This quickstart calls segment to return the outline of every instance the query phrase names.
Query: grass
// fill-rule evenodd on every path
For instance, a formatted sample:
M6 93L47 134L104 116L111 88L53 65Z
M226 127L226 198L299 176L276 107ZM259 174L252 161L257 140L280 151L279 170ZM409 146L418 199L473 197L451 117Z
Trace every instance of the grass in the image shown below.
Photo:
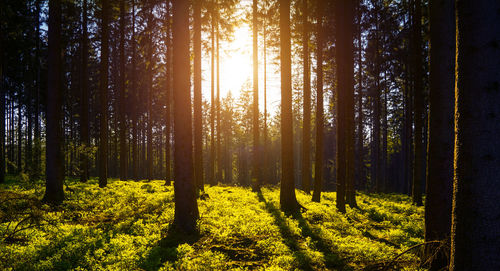
M345 214L338 213L335 207L335 192L324 192L320 203L311 202L310 196L300 191L296 191L298 200L306 209L299 214L288 216L279 210L279 190L271 187L262 189L261 193L253 193L249 188L216 186L204 188L209 197L198 201L200 211L199 234L188 236L176 232L169 227L174 217L173 186L163 186L164 181L141 182L110 180L107 188L99 189L95 179L85 183L67 180L66 201L60 207L50 207L40 202L44 190L42 185L11 181L0 186L0 270L264 270L420 270L420 261L416 251L407 252L388 266L389 262L401 252L412 246L423 242L423 208L412 206L409 197L402 195L378 195L358 193L357 197L359 209L348 208Z

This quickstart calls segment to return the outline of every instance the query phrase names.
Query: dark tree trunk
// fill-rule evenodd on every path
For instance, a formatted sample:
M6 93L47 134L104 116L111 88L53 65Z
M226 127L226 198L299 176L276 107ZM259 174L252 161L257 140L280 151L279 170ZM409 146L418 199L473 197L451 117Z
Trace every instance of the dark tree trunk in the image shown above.
M192 136L192 128L191 123L192 119L190 89L190 66L189 62L190 58L189 47L190 38L189 31L189 1L173 1L173 66L176 67L173 71L174 109L174 136L175 140L174 161L174 169L175 179L174 183L175 201L175 207L174 224L177 228L187 232L195 232L197 221L199 217L198 208L196 198L196 184L193 177Z
M171 1L167 0L167 17L166 22L167 36L166 45L167 43L166 58L167 61L166 66L166 116L166 127L165 164L166 169L165 176L166 180L165 184L170 185L172 180L171 167L171 124L172 104L171 100L172 94L171 85L172 87L172 75L171 71L172 65L172 58L171 19Z
M221 132L221 108L220 85L220 43L219 41L220 37L219 14L217 11L216 16L216 75L216 85L217 83L216 92L216 132L217 136L216 143L216 162L217 160L216 169L216 183L221 182L222 180L222 164L221 145L221 141L222 137ZM218 4L218 1L215 3Z
M282 170L280 194L280 200L281 210L288 212L297 212L299 207L295 194L294 180L293 147L293 126L292 103L291 74L291 50L290 41L291 37L290 32L290 0L280 0L279 5L280 17L279 22L280 28L280 57L281 79L281 144Z
M107 185L108 167L108 115L108 90L109 48L108 44L109 44L108 38L109 34L109 1L103 1L102 6L101 40L101 53L100 76L100 84L99 88L100 96L100 128L99 157L99 187L104 187Z
M80 143L83 147L82 152L80 155L80 181L85 182L88 180L89 176L88 166L89 168L87 148L90 147L89 132L89 105L88 72L88 39L87 26L88 22L87 13L87 0L84 0L82 5L82 28L81 45L82 51L81 66L81 80L80 111Z
M199 190L204 190L203 183L204 185L203 176L203 155L202 126L202 65L201 36L201 1L193 1L194 10L194 39L193 43L194 49L194 169L195 181Z
M500 171L500 143L499 139L500 129L500 48L499 44L500 30L500 2L495 0L467 1L460 0L456 2L457 34L456 42L457 50L456 62L455 117L455 148L453 202L451 241L451 261L450 270L500 270L500 205L497 201L500 197L499 181Z
M61 126L62 108L62 94L61 87L62 83L61 78L62 74L61 63L61 0L49 0L49 7L48 38L49 49L48 66L48 90L47 109L47 127L46 138L48 147L46 151L46 189L44 197L44 201L53 204L58 204L62 202L64 198L63 183L63 174L64 160L62 154L62 130Z
M429 118L428 150L425 211L425 241L444 240L449 241L451 222L453 174L454 118L454 99L455 27L454 0L448 0L437 2L429 2L430 20L430 80L429 105L430 109ZM441 249L431 263L430 270L441 270L447 266L448 260L446 256L448 251ZM433 253L437 246L431 246L429 253Z
M211 185L215 185L217 183L215 177L215 171L216 153L215 149L216 145L215 140L215 94L215 59L215 7L216 0L213 0L214 6L211 12L211 99L210 122L211 135L210 144L210 150L209 173L209 181Z
M146 66L147 80L146 84L147 98L146 102L147 116L146 120L147 130L147 159L146 163L147 177L148 180L152 180L153 176L153 147L152 128L153 124L152 115L152 105L153 83L153 42L153 5L152 1L148 1L147 5L149 5L148 9L146 30L148 39L146 47Z
M125 0L120 0L120 66L120 70L119 107L118 105L119 110L118 114L119 122L119 131L120 169L120 180L124 181L127 180L127 173L128 161L126 136L126 132L127 128L126 123L125 105L126 97L125 80L126 82L125 73L125 17Z
M343 88L345 91L345 106L346 128L345 132L346 148L346 202L352 207L356 207L355 192L354 181L355 183L355 138L354 105L354 54L353 43L354 7L354 1L350 0L346 0L343 13L344 15L344 33L345 52L343 52L344 60L345 84Z
M40 136L40 123L39 119L40 109L41 74L40 67L40 14L40 10L41 0L37 0L36 3L36 40L35 42L36 46L36 50L35 54L36 62L36 86L34 114L34 143L33 176L33 180L38 180L40 177L41 147Z
M311 175L311 94L310 71L309 35L308 10L308 0L303 0L303 18L303 38L302 42L303 52L303 103L303 126L302 163L302 188L306 193L310 193Z
M413 54L414 62L413 60L414 100L413 99L414 107L415 128L414 143L414 154L413 159L414 165L413 169L412 194L412 202L418 206L422 206L422 195L421 186L423 165L422 161L423 145L423 112L424 108L423 99L423 95L422 59L421 30L421 0L414 0L413 33Z
M318 3L316 14L317 18L317 28L316 32L317 38L317 45L316 52L317 60L316 75L317 82L316 86L317 90L316 119L316 135L315 158L315 166L314 189L312 197L312 201L319 202L320 203L323 179L323 155L324 149L323 142L324 132L323 93L323 50L324 46L323 39L323 0L317 0L317 5ZM310 131L303 131L308 133Z
M258 0L253 0L252 11L253 9L252 19L253 41L253 106L252 110L253 130L253 172L252 176L254 180L252 183L254 192L260 190L261 183L260 168L260 164L259 162L261 158L260 151L259 124L258 86L258 20L257 16L258 16L257 4Z
M131 61L132 62L131 69L131 87L130 91L132 99L129 100L129 104L131 112L132 136L132 177L135 181L139 179L138 168L138 126L138 107L137 105L138 97L136 85L136 52L135 29L135 2L136 1L132 0L132 29L131 48L132 52Z
M364 138L363 123L363 68L362 53L363 51L361 33L361 22L362 16L361 5L362 1L360 0L357 7L358 25L357 33L358 51L358 91L357 102L358 106L357 133L357 162L358 184L361 186L366 183L366 178L364 162L364 146L363 142Z
M0 183L3 183L5 180L5 137L6 133L5 128L5 101L6 103L4 86L3 71L3 30L0 25L0 121L0 163ZM0 5L0 16L4 15L3 14L3 5Z

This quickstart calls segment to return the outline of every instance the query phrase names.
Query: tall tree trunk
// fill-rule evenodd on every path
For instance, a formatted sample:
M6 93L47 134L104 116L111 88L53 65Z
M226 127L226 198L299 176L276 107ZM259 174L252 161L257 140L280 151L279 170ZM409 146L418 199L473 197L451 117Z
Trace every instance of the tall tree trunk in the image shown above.
M146 86L147 90L147 99L146 103L147 111L147 120L146 118L147 126L147 166L146 164L147 172L147 179L150 180L153 178L153 147L152 128L153 124L152 115L152 106L153 84L153 44L153 1L148 1L147 5L149 5L148 9L147 20L147 30L148 41L146 47L146 61L147 81Z
M499 183L500 169L499 165L500 155L500 142L498 138L500 131L500 54L499 40L500 34L500 2L495 0L468 1L458 0L456 4L457 32L456 44L457 48L456 62L455 115L455 146L453 202L451 239L451 261L450 270L500 270L499 254L500 250L500 205L497 201L500 197Z
M437 2L429 2L430 20L430 80L429 105L430 109L429 118L428 150L425 211L425 241L444 240L449 241L451 224L453 170L454 116L454 95L455 27L454 0L448 0ZM441 249L432 260L430 270L441 270L445 268L448 262L446 250ZM439 246L431 246L428 253L433 253Z
M415 10L413 20L413 36L414 78L414 107L415 121L414 152L414 160L412 188L412 202L418 206L422 206L422 195L421 186L423 165L422 161L423 145L422 139L423 135L423 109L424 111L423 96L422 60L421 31L421 0L414 0L414 8Z
M222 137L221 132L221 108L220 85L220 41L219 43L220 35L220 27L219 23L220 15L217 11L216 16L216 75L216 85L217 83L216 92L216 120L217 124L216 129L217 138L216 145L216 155L217 159L216 174L216 182L222 182L222 167L221 142ZM215 2L218 4L218 1Z
M323 178L323 158L324 146L323 142L324 134L324 126L323 83L323 50L324 46L323 41L323 8L324 10L323 0L317 0L317 27L316 31L317 39L317 48L316 52L317 60L316 76L317 82L316 86L317 90L316 119L316 135L315 158L315 166L314 189L311 201L320 202ZM309 133L309 131L304 131L305 133Z
M132 178L135 180L139 180L138 165L138 126L138 107L137 105L138 97L136 85L136 52L135 29L135 0L132 0L132 24L131 53L132 54L131 59L132 64L131 67L131 86L130 93L134 100L133 101L131 97L129 100L129 104L131 112L132 134Z
M262 183L266 182L270 184L269 164L268 166L269 156L268 136L267 123L267 39L267 30L266 32L267 24L266 17L264 17L263 22L263 74L264 78L263 79L264 113L263 139L263 173L262 175L263 179Z
M5 129L6 125L5 116L5 101L6 103L5 95L3 73L3 60L4 62L3 53L3 30L0 25L0 125L0 183L3 183L5 180L5 139L6 133ZM3 16L3 5L0 4L0 16Z
M35 51L36 65L36 86L34 114L34 154L33 165L33 179L37 181L40 177L41 148L40 135L40 123L39 119L40 109L41 76L40 59L40 16L41 8L40 10L41 0L36 0L36 42L35 40L36 47Z
M311 94L310 71L310 62L309 43L310 37L309 33L308 10L308 0L303 0L302 16L303 30L302 36L303 58L303 126L302 163L302 188L306 193L310 193L311 175Z
M61 63L62 65L61 54L61 0L49 0L49 7L48 38L49 49L48 66L48 90L47 109L46 137L47 145L51 147L46 149L46 189L44 197L44 201L53 204L58 204L62 202L64 198L63 183L63 174L64 160L62 154L61 117L62 101L61 80L62 74Z
M291 37L290 32L290 0L280 0L279 5L280 17L279 21L280 31L280 57L281 79L281 139L282 145L281 149L282 165L282 170L280 194L280 200L281 210L288 212L296 212L299 207L295 193L294 180L293 147L293 124L292 101L291 76L291 50L290 41Z
M258 0L253 0L252 10L253 10L252 20L253 40L253 111L252 109L253 117L253 172L252 176L254 180L252 183L254 192L260 190L261 183L260 168L260 164L259 162L261 158L260 150L259 125L259 121L258 80L258 17L258 8L257 4Z
M18 94L17 109L17 123L18 121L17 128L17 154L16 159L17 157L17 164L16 162L17 168L17 172L19 175L22 171L23 173L22 160L22 115L21 111L22 99L22 95Z
M453 143L454 91L454 86L455 34L454 1L449 0L436 3L430 1L430 79L430 105L428 151L428 165L425 210L425 241L449 240L451 224L452 194L453 166ZM430 270L440 270L447 266L446 251L441 250L432 260ZM433 253L439 246L429 246L429 253Z
M209 177L209 181L211 185L215 185L217 183L215 177L215 171L216 153L215 149L216 145L215 140L215 83L215 26L216 22L215 16L216 0L213 0L213 6L211 12L211 99L210 122L211 135L210 144L210 156Z
M341 212L345 212L345 204L346 182L347 173L346 154L347 150L346 143L346 111L347 73L346 69L341 66L346 65L347 41L348 37L347 36L353 33L347 33L346 25L347 21L345 14L346 5L345 0L339 0L335 8L337 36L336 42L337 46L335 52L337 61L336 78L337 81L336 102L337 115L336 120L336 133L337 137L336 146L337 151L336 158L336 175L337 181L336 204L337 209Z
M84 0L82 6L82 25L81 46L82 50L81 52L82 56L81 61L81 84L80 107L80 143L83 147L82 152L80 155L80 182L85 182L89 179L88 162L88 154L87 152L90 144L89 135L89 110L88 67L88 36L87 27L88 23L87 10L87 0Z
M346 146L346 200L350 207L356 207L355 192L354 181L355 183L355 135L354 106L354 53L353 49L354 15L354 1L350 0L346 0L344 8L344 17L345 25L343 34L345 34L345 51L342 55L345 57L344 61L345 83L344 87L345 93L345 106L346 128L345 132Z
M125 0L120 0L120 66L120 82L119 105L119 111L118 115L119 119L119 123L120 155L120 180L124 181L127 180L127 167L128 157L127 153L126 130L127 130L125 108L126 93L125 62Z
M194 20L194 39L193 43L194 49L194 167L195 181L199 190L204 190L203 183L204 185L203 176L203 154L202 125L202 66L201 35L201 1L193 1L194 10L193 14Z
M166 55L166 104L166 130L165 163L166 171L165 176L166 180L165 184L170 185L172 180L171 167L171 124L172 104L171 100L172 94L172 88L171 90L172 82L172 40L171 36L172 32L171 27L171 1L167 0L167 16L166 21L167 35L166 42L167 46Z
M108 43L109 45L109 1L103 1L102 4L101 43L101 53L100 76L100 118L100 131L99 154L99 187L104 187L107 185L108 167L108 116L108 90L109 48Z
M358 151L357 156L357 161L358 183L363 186L366 182L366 178L364 162L364 146L363 142L364 138L363 123L363 68L362 53L363 51L361 33L361 25L362 13L361 6L362 0L360 0L357 5L357 10L358 22L357 26L358 58L358 93L357 100L358 106L357 139L357 147Z
M190 58L189 47L190 38L189 29L189 1L173 1L173 66L176 67L173 71L174 109L174 134L175 140L174 163L174 172L175 176L174 187L175 212L174 219L174 224L177 228L187 232L195 232L197 221L199 215L196 197L196 184L193 177L192 136L192 128L191 124L192 120L190 86L190 66L189 62Z

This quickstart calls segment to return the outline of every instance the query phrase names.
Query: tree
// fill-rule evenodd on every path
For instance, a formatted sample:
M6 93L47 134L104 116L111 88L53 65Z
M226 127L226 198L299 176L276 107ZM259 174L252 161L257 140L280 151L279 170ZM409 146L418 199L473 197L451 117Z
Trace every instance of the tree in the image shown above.
M192 136L192 128L191 123L192 119L191 110L190 79L190 62L189 44L190 40L189 29L189 1L173 1L173 66L176 67L173 71L174 123L174 137L175 141L174 150L174 193L175 207L174 224L177 228L187 232L196 232L196 222L199 217L198 208L196 198L196 185L193 177Z
M3 28L1 23L0 26L0 118L2 122L0 126L0 183L3 183L5 180L5 101L6 103L4 87L3 68L3 53L4 55L3 46ZM0 4L0 16L3 16L3 4Z
M422 194L421 190L422 172L424 166L422 162L423 144L422 140L423 136L423 111L424 107L423 100L423 93L422 60L421 29L421 0L414 0L414 10L412 32L413 30L413 68L414 72L413 76L414 84L414 113L415 119L414 123L415 127L414 144L414 160L412 188L412 202L418 206L422 206Z
M306 193L310 193L311 173L311 126L311 95L310 72L309 34L308 9L308 0L302 0L303 7L302 12L303 34L302 32L303 62L303 123L302 162L302 188Z
M49 7L48 38L49 46L48 69L48 90L47 109L47 122L46 126L47 132L46 136L47 144L50 147L46 149L46 189L44 197L45 201L51 204L59 204L64 200L63 181L64 178L63 173L64 160L62 155L61 116L62 102L61 77L62 73L61 64L61 0L49 0Z
M147 94L146 103L146 107L147 143L147 150L146 148L147 157L146 161L147 179L150 180L153 178L153 138L152 134L153 126L152 110L153 94L153 31L153 0L149 0L146 1L147 9L146 21L147 19L146 32L147 39L146 46L146 90Z
M81 46L81 79L82 77L81 85L80 108L81 112L80 121L80 126L81 144L84 148L80 156L80 165L81 169L80 182L86 182L89 177L89 160L86 148L90 146L89 131L89 91L87 81L88 83L88 31L87 0L84 0L82 4L82 23Z
M451 223L453 173L453 162L454 126L453 122L454 116L454 82L455 44L455 14L454 1L449 0L429 3L430 19L430 68L429 79L430 83L429 100L429 125L428 148L425 213L425 241L444 240L449 240ZM446 267L448 262L445 251L440 251L431 263L431 270L440 270ZM435 249L438 246L430 246Z
M167 0L166 23L166 43L167 47L166 52L166 110L165 120L166 128L166 144L165 151L166 181L165 185L170 185L172 177L171 176L171 125L172 103L171 99L172 95L172 55L172 41L171 36L172 32L171 25L171 1Z
M500 64L500 48L497 41L500 36L500 2L493 0L469 1L457 0L456 5L456 41L457 53L456 57L455 100L455 134L453 203L451 235L451 259L450 270L499 270L500 206L497 201L500 197L499 183L500 169L499 165L500 145L498 138L500 131Z
M253 110L253 153L253 173L254 183L252 183L254 191L258 191L261 185L260 166L259 162L261 158L260 152L259 127L259 123L258 82L258 19L258 15L257 4L258 0L253 0L252 11L253 11L252 16L253 45Z
M203 161L202 122L202 72L201 61L202 57L201 50L201 1L193 1L194 32L194 38L193 42L194 52L194 127L194 167L195 181L199 190L203 190Z
M346 202L352 207L356 207L355 192L354 184L355 178L355 156L354 149L355 145L354 100L354 63L353 40L354 10L354 1L350 0L345 2L343 19L345 23L343 28L345 32L343 32L345 45L341 46L346 51L341 53L343 53L344 59L341 60L339 64L344 66L339 68L345 71L345 78L342 78L346 83L341 85L345 94L345 103L344 107L345 111L345 123L346 127L345 132L346 148L345 146L346 155L345 159L346 175Z
M101 34L101 52L100 75L99 87L100 105L100 128L99 132L100 136L99 145L99 187L104 187L107 185L108 163L107 161L108 157L108 104L108 86L109 52L109 1L102 1L102 11Z
M323 37L323 0L317 0L317 8L316 12L317 18L317 49L316 53L317 57L317 65L316 69L317 77L316 76L317 82L316 86L317 90L316 123L316 139L315 168L314 189L311 201L320 202L323 178L323 140L324 134L323 99L323 50L324 46Z
M280 0L279 5L280 17L279 21L280 29L280 57L281 79L281 142L282 172L280 194L280 202L281 210L288 212L296 212L299 207L295 194L294 179L293 149L292 104L291 73L291 60L290 37L290 0Z
M127 130L125 108L126 93L125 64L125 21L125 0L120 0L120 67L120 73L119 102L119 108L118 112L119 122L119 126L120 156L120 180L124 181L127 180L128 156L127 152L126 131Z

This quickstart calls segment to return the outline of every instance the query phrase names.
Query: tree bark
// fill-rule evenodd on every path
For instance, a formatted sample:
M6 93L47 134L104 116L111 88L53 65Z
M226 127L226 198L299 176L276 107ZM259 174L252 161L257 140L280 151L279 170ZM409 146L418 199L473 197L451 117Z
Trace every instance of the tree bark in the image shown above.
M120 156L120 180L124 181L127 180L127 167L128 157L127 153L126 130L127 130L125 108L126 93L125 62L125 0L120 0L120 67L120 72L119 107L119 111L118 115L119 121L119 132Z
M323 83L323 50L324 46L323 39L323 0L317 0L317 9L316 13L317 25L316 33L317 37L317 46L316 54L317 58L316 77L317 82L316 86L317 90L316 119L316 135L315 158L315 166L314 189L312 197L312 201L316 202L320 202L323 179L323 148L324 126ZM310 131L303 131L308 133Z
M109 48L108 44L109 44L108 38L109 34L109 1L103 1L102 6L101 40L101 53L100 76L100 83L99 87L100 99L100 131L99 154L99 187L104 187L107 185L108 167L108 127L108 90Z
M87 0L84 0L82 6L82 27L81 46L82 50L81 69L81 82L80 111L80 143L83 147L80 156L80 181L85 182L89 179L88 162L88 156L87 151L90 143L89 136L89 110L88 79L88 34L87 29L88 25L87 4Z
M253 124L253 172L252 176L254 180L252 183L254 192L260 190L261 183L260 168L260 164L259 162L261 158L260 151L259 119L258 82L258 17L257 19L258 9L257 4L258 0L253 0L252 11L253 11L252 18L253 44L253 106L252 110Z
M455 9L453 0L435 2L429 2L430 19L430 63L429 122L427 171L425 211L425 241L445 240L449 242L451 223L453 170L454 118L454 82L455 44ZM430 270L440 270L446 267L448 262L447 251L441 250L431 262ZM431 246L429 253L433 253L437 246Z
M173 70L174 110L174 136L175 140L174 159L174 172L175 176L174 187L175 212L174 219L174 224L177 228L186 232L196 232L196 223L199 216L198 208L196 198L196 185L193 177L192 136L192 119L191 106L190 83L190 58L189 45L190 41L189 26L189 1L173 1L173 66L176 68Z
M61 125L62 109L62 92L61 87L62 83L61 78L62 74L61 63L62 65L61 54L61 0L49 0L49 7L48 38L49 49L48 68L48 90L47 109L47 115L46 138L48 147L46 150L46 189L44 197L44 201L52 204L59 204L64 200L63 181L64 177L63 175L64 159L62 155L62 129Z
M292 100L291 77L291 63L290 28L290 0L280 0L279 5L280 17L279 21L280 29L280 49L281 87L281 144L282 170L280 194L280 207L282 211L289 212L294 212L298 211L299 206L295 195L294 178L293 149L293 129Z
M193 42L194 50L194 127L194 167L195 181L199 190L204 190L203 183L203 152L202 129L202 68L201 37L201 1L194 1L193 4L194 10L193 14L194 20L194 38Z
M423 145L422 139L423 135L423 96L422 59L421 30L421 0L414 0L414 10L415 10L413 18L413 56L414 60L413 65L414 73L413 81L414 79L414 101L413 99L414 107L415 128L414 143L414 160L412 188L412 202L418 206L422 206L422 195L421 186L423 165L422 161Z
M310 193L311 175L311 94L310 71L310 63L309 42L310 38L309 34L308 11L308 0L303 0L303 13L302 17L303 23L302 43L303 51L303 113L303 126L302 163L302 188L306 193Z
M495 0L468 1L456 0L456 45L457 49L455 75L455 129L454 176L451 244L451 261L450 270L500 270L500 205L497 201L500 197L499 182L500 141L498 140L500 132L500 48L499 44L500 30L500 2Z

